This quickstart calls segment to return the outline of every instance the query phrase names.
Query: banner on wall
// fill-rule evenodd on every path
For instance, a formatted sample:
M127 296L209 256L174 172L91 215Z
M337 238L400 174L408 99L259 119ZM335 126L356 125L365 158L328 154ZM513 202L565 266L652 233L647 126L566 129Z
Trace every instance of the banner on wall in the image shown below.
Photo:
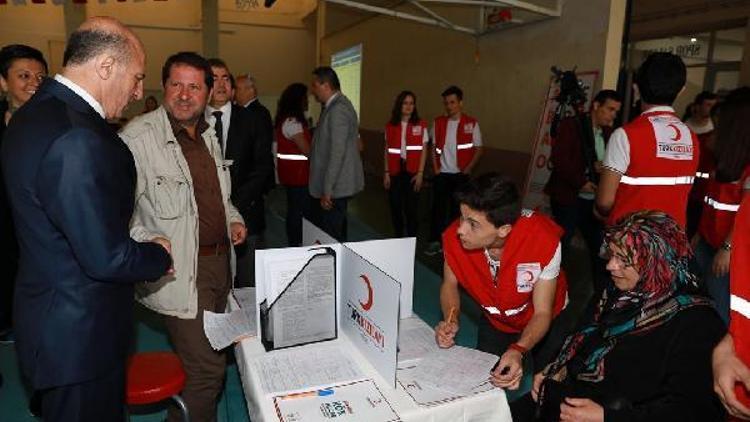
M523 195L523 208L534 209L550 214L549 198L543 191L551 173L552 167L550 160L551 151L554 140L550 135L550 128L558 103L555 99L559 94L560 88L555 79L551 77L549 88L547 92L542 113L539 120L538 128L535 135L533 151L527 174ZM583 109L588 110L594 94L593 88L599 75L598 71L577 72L578 77L586 88L587 99ZM566 117L573 114L572 108L565 111Z

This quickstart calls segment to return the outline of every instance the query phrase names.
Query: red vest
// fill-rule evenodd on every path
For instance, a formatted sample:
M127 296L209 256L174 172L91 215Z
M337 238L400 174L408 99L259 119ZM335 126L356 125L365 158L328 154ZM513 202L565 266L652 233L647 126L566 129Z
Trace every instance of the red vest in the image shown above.
M563 230L550 219L538 213L532 213L521 216L513 226L502 252L500 267L496 286L483 249L475 250L464 249L459 240L457 233L459 221L455 221L443 234L443 243L445 260L461 284L469 294L483 309L485 314L493 326L499 331L509 333L519 333L524 329L533 315L534 309L532 300L533 288L543 268L549 264L557 248ZM555 302L553 308L555 317L564 307L567 291L567 280L562 270L557 279Z
M690 199L696 201L703 201L706 193L711 172L715 171L716 165L714 153L708 148L707 144L713 135L713 131L697 135L699 147L699 162L693 187L690 193Z
M304 186L308 185L309 179L309 162L307 157L303 154L295 143L283 135L282 124L275 129L277 142L277 170L280 183L286 186ZM303 135L308 145L311 143L312 137L308 128L303 122Z
M736 216L732 240L732 250L730 260L730 319L729 332L733 338L736 354L746 365L750 367L750 197L745 197ZM736 384L735 391L737 396L746 406L750 406L750 395L742 384Z
M673 217L681 226L685 227L687 202L688 196L693 183L699 160L697 137L673 112L657 111L644 113L623 127L628 138L630 153L630 162L625 174L621 177L612 211L608 219L608 224L613 224L621 217L635 211L650 209L663 211Z
M733 226L735 220L735 216L742 200L743 192L743 186L746 179L750 174L750 166L744 172L739 181L728 183L717 182L713 176L709 181L705 197L699 225L699 232L704 239L714 248L718 248L725 240Z
M406 144L406 168L408 173L415 174L419 171L420 158L424 147L424 134L427 129L426 121L420 120L417 124L407 123L405 136ZM395 125L388 123L385 128L386 148L388 159L388 171L390 175L394 176L400 173L401 167L400 163L401 155L401 137L402 127L401 123Z
M477 120L472 117L462 114L459 123L456 135L456 155L458 168L463 171L472 160L476 151L473 142L473 133ZM445 145L448 120L448 116L441 116L436 118L434 123L435 161L435 173L440 173L440 157Z

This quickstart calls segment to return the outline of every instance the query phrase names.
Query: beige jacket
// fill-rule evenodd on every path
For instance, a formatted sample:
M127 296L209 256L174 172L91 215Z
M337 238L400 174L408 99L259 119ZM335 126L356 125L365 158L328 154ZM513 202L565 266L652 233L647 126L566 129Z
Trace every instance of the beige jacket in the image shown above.
M149 240L156 236L164 236L171 241L175 273L161 278L157 282L139 283L136 287L136 298L147 307L162 314L184 318L195 318L197 314L197 293L196 284L198 253L199 225L196 201L192 187L192 180L188 165L173 132L165 110L161 106L157 110L135 118L119 133L133 154L138 175L135 202L135 209L130 226L131 237L139 241ZM201 135L215 161L227 218L227 232L230 239L229 224L236 222L245 224L238 211L230 202L231 185L229 170L230 162L223 162L217 139L213 128L209 128ZM231 260L232 276L235 272L235 258L232 250Z

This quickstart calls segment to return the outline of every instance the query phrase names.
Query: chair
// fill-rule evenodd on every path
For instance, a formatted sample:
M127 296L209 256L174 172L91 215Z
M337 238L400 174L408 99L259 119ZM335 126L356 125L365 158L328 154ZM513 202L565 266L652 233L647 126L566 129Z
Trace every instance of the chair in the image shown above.
M169 398L173 399L177 404L182 412L184 421L189 422L189 415L187 407L179 394L184 387L186 376L179 358L176 354L169 352L145 352L132 355L128 362L127 372L126 401L128 405L139 405L154 404Z

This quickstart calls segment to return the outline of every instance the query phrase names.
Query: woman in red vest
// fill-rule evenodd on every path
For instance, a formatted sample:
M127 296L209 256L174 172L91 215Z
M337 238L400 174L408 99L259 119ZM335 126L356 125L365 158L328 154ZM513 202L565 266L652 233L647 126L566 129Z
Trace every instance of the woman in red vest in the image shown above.
M698 235L693 242L697 264L708 292L713 299L717 310L725 323L729 324L729 270L734 220L743 197L750 188L750 128L747 123L750 118L750 88L744 87L731 92L719 107L718 123L716 131L716 171L711 173L704 198L704 203L698 230Z
M310 151L312 137L305 117L305 113L308 107L308 100L307 85L300 83L293 83L284 90L279 100L275 120L275 135L277 142L277 170L279 181L286 189L287 197L287 205L286 228L289 246L299 246L302 242L302 218L308 216L309 212L310 197L308 192L309 170L308 156Z
M392 220L396 236L401 237L405 235L416 237L417 231L419 194L422 186L423 178L423 171L426 159L427 151L426 145L429 139L426 122L420 119L417 111L415 94L409 91L402 91L395 99L391 117L385 128L384 159L385 164L384 175L384 187L389 193L389 198ZM404 232L404 219L406 223L406 232Z

